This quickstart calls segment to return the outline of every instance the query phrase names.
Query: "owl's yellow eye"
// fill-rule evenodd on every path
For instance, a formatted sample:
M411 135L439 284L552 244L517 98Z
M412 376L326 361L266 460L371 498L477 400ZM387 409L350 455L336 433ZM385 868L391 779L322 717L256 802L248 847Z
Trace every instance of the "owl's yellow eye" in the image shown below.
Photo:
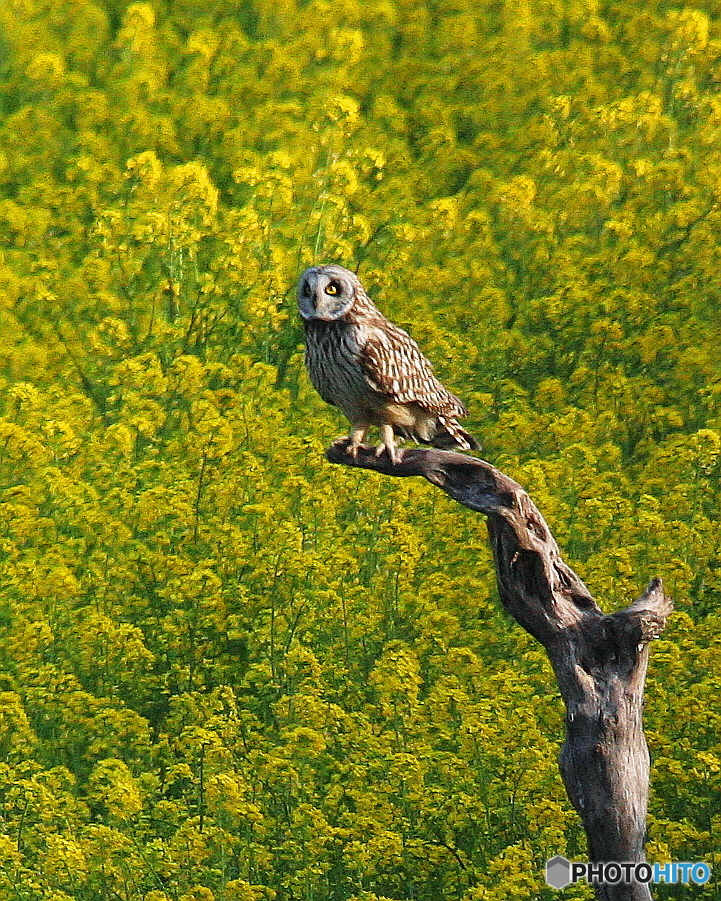
M339 294L339 288L337 284L331 282L326 286L324 290L326 294L333 296Z

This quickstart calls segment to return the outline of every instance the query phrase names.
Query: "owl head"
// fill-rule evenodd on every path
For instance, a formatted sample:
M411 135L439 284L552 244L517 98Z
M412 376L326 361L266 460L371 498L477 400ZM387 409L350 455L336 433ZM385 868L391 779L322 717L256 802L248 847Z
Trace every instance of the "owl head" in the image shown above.
M363 291L360 281L353 272L337 264L312 267L304 271L300 278L298 288L298 304L301 317L305 320L317 319L327 321L338 320L349 311Z

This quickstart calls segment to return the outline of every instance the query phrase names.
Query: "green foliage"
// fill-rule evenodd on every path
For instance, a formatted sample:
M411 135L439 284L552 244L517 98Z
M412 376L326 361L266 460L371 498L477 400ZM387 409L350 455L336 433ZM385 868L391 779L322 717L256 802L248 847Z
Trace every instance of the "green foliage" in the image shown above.
M542 862L557 852L584 859L584 840L555 768L563 717L550 670L538 647L499 611L483 523L427 486L327 466L322 451L345 426L307 385L292 287L302 267L332 259L359 269L374 298L427 349L443 379L468 401L486 456L528 487L572 563L607 610L628 604L651 576L662 575L679 611L653 650L646 718L654 765L649 850L652 859L715 860L721 768L719 656L721 384L719 149L721 36L713 3L677 8L654 2L388 2L7 0L0 7L0 579L0 898L4 901L363 901L556 897L543 883ZM692 889L667 887L659 897L691 897ZM589 898L581 885L565 897Z

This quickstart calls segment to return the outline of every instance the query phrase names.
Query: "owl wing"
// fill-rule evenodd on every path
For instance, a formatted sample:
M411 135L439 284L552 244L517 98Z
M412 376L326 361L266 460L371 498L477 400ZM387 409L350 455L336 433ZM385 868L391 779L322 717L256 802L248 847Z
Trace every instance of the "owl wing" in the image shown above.
M430 362L422 353L416 343L406 332L389 322L382 327L377 326L371 329L360 356L362 369L371 389L399 403L415 403L432 413L445 416L466 416L467 411L461 400L447 390L434 376Z

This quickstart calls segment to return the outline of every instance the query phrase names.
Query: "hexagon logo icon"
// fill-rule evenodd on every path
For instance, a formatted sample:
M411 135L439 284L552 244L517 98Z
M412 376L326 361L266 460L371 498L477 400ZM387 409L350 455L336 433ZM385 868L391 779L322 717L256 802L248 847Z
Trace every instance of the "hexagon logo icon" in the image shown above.
M559 889L565 888L571 881L571 868L570 863L564 856L557 855L546 862L546 880L548 885L554 888Z

